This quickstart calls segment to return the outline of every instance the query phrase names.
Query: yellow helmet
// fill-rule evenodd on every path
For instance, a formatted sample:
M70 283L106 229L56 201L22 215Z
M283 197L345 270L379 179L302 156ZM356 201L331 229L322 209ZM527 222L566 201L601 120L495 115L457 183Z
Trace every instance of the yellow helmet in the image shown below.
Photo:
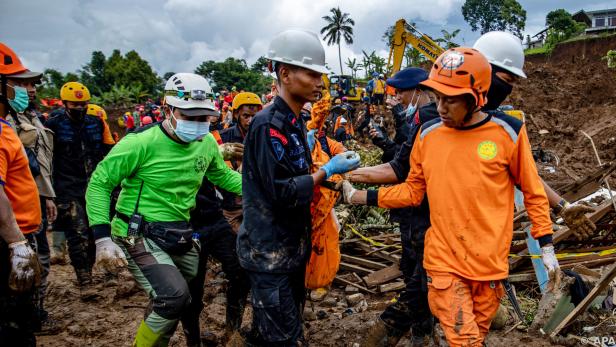
M82 84L78 82L66 82L62 87L60 92L61 100L65 101L80 102L85 101L89 101L91 97L88 89Z
M238 110L242 105L258 105L262 106L262 103L260 99L256 94L249 92L243 92L236 95L233 100L231 108L234 110Z
M89 115L99 117L104 121L108 120L107 119L107 115L105 110L101 107L97 105L93 104L89 104L87 110L86 114Z

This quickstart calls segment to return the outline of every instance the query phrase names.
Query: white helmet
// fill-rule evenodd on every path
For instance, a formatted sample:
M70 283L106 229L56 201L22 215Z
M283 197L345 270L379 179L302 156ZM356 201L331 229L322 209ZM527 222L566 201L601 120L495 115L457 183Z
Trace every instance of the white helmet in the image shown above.
M527 77L523 70L524 60L524 52L521 40L517 37L510 33L501 31L491 31L481 36L475 43L473 47L484 55L492 65L494 65L523 78Z
M291 29L279 33L271 42L266 57L272 61L284 63L304 68L321 73L327 74L328 70L325 66L325 51L318 37L315 33L308 31L296 29Z
M165 103L182 110L182 114L189 116L218 115L214 102L214 95L212 89L206 79L199 75L191 73L176 73L167 80L164 90Z

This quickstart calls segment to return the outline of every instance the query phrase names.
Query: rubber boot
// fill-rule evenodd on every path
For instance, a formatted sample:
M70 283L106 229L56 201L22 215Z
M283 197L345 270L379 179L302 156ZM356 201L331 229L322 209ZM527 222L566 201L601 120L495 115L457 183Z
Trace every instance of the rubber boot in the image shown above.
M367 347L392 347L396 346L399 341L404 334L404 333L398 330L392 328L386 325L381 319L377 319L376 324L370 329L362 346Z
M187 319L182 321L183 330L186 340L186 347L202 347L201 340L201 336L199 324L199 320L197 318L196 320L192 320L189 323Z
M158 346L161 339L162 335L161 333L156 333L149 328L145 323L145 321L142 321L139 327L132 346L135 347L153 347Z
M101 295L98 291L94 286L91 273L85 270L76 270L77 277L80 291L80 297L81 301L87 301L96 300Z

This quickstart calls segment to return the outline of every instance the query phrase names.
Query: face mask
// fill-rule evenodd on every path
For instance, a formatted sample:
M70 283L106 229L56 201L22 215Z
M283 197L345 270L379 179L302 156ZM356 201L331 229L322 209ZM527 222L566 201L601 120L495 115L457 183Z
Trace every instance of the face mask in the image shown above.
M10 105L17 113L21 113L25 111L28 105L29 101L27 90L25 88L18 86L12 86L15 95L13 100L9 99L8 101Z
M68 108L66 109L70 117L75 120L79 120L83 119L87 111L87 108L85 107L81 108Z
M209 133L210 122L204 122L181 120L177 119L172 113L172 117L176 120L176 126L174 130L175 134L183 141L188 143L199 140Z
M413 99L415 98L416 90L415 90L411 99L411 101L406 110L406 115L407 121L412 119L416 113L420 97L419 96L414 104L413 103Z
M513 86L504 81L493 72L491 84L489 90L487 94L487 103L483 107L484 110L496 110L512 91Z

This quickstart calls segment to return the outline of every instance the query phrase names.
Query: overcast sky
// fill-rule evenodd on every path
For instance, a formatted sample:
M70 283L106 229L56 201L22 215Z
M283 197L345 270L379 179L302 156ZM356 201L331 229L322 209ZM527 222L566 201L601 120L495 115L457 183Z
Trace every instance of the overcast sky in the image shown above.
M303 28L317 32L325 24L321 17L327 14L330 8L338 6L355 20L354 45L342 47L343 62L349 57L361 57L361 50L374 51L387 58L388 50L381 38L386 28L400 18L417 22L419 30L438 38L442 29L452 31L458 28L463 29L456 42L470 46L480 34L471 31L461 14L462 0L351 0L347 1L315 0L147 0L124 1L120 0L8 0L3 2L0 14L0 40L14 49L29 69L41 71L46 68L53 68L66 72L78 70L89 60L93 50L101 50L108 56L116 47L124 53L134 48L161 76L167 71L180 72L192 71L204 60L222 60L229 56L245 59L250 64L266 53L269 41L276 33L291 27ZM564 8L572 13L581 9L592 10L616 7L616 0L548 0L544 1L518 0L527 11L526 34L534 35L543 28L546 14L553 9ZM337 46L325 47L328 64L335 72L339 70Z

